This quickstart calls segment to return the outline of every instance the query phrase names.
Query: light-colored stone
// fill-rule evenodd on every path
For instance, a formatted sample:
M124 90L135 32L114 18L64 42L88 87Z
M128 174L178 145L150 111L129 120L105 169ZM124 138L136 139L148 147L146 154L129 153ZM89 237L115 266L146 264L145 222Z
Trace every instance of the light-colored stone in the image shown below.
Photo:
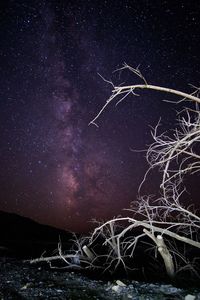
M120 293L122 289L123 288L118 285L114 285L112 288L112 290L116 292L116 293Z
M195 300L196 297L193 295L189 294L185 296L185 300Z
M118 280L117 279L116 284L122 287L125 287L127 285L122 282L123 281Z

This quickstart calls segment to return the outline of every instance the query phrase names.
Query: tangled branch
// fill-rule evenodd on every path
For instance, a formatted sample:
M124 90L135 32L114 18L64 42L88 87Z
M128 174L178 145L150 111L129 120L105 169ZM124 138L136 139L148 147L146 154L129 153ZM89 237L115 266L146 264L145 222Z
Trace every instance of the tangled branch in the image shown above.
M114 86L112 82L106 80L113 88L111 96L90 123L98 127L97 121L110 103L116 101L116 105L125 99L128 95L139 96L135 91L138 90L146 89L173 94L182 98L177 102L190 101L196 104L196 109L185 108L183 112L178 115L178 127L168 132L158 133L160 121L152 131L153 142L146 151L146 157L149 167L139 188L139 195L142 186L151 170L157 168L162 177L160 187L160 196L155 199L145 196L139 196L137 203L136 200L128 210L131 215L130 217L121 217L115 218L97 226L89 238L80 240L76 240L77 250L71 254L63 254L59 245L59 258L63 260L68 268L80 267L89 268L101 268L105 271L108 270L115 271L120 265L127 271L133 270L135 265L134 257L141 242L149 247L154 247L155 251L155 259L157 259L157 253L159 253L164 265L166 272L170 278L174 278L175 275L188 268L198 277L200 272L188 260L173 244L180 243L194 249L200 249L200 241L199 237L200 227L200 218L195 210L190 207L185 207L182 203L182 196L186 190L183 184L183 179L186 174L195 174L200 171L200 113L198 109L198 105L200 101L199 95L200 89L196 87L194 92L189 94L173 89L148 84L146 80L138 68L134 69L126 64L120 70L127 69L132 72L142 80L142 84L129 85L125 86ZM37 262L43 260L51 261L58 258L58 256L50 258L43 258L34 261ZM131 258L131 265L129 261Z

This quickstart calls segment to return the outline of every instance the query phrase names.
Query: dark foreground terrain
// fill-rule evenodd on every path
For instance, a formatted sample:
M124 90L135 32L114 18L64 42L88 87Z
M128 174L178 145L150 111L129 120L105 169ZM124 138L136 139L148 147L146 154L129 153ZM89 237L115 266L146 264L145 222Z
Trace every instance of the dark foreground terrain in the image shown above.
M11 214L0 212L0 300L16 300L20 299L29 300L35 299L86 300L98 299L112 300L117 299L124 300L128 299L141 300L161 299L170 300L176 299L193 300L200 300L200 285L195 288L180 288L169 284L155 283L147 283L123 279L113 278L102 275L100 278L98 270L86 275L80 273L57 269L51 269L48 264L31 264L26 260L39 257L45 251L45 256L52 255L53 251L57 248L58 241L61 240L64 249L70 248L72 235L64 231L39 224L31 220ZM161 278L161 274L157 274Z
M1 258L0 261L0 300L15 300L25 299L29 300L36 299L58 299L62 300L66 299L77 300L81 299L82 300L103 299L107 300L118 299L123 300L127 299L142 300L160 299L173 300L177 299L194 300L200 299L200 289L194 289L186 290L182 288L176 288L171 285L143 283L142 282L122 280L118 281L114 280L110 281L106 280L94 280L78 273L65 271L51 270L45 267L34 265L30 265L28 262L24 263L20 260Z

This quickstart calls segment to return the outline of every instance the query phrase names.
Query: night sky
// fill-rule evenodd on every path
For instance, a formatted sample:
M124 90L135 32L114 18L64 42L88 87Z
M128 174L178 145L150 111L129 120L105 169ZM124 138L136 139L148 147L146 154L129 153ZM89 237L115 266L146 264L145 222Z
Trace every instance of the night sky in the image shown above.
M100 220L110 218L119 214L123 208L129 207L131 201L137 200L137 190L147 168L143 153L133 153L130 149L145 149L152 142L149 125L155 126L161 115L164 130L173 127L176 122L175 110L181 110L183 107L162 102L162 99L177 99L172 96L161 94L157 92L140 91L140 97L131 97L116 107L112 104L98 121L99 128L88 124L105 102L110 95L112 87L103 80L97 73L117 84L138 82L138 79L127 71L112 73L125 62L134 67L140 65L140 69L149 83L173 88L187 92L192 92L189 83L199 86L200 78L200 0L173 1L147 0L91 1L64 1L2 0L0 6L0 142L0 209L6 211L29 217L39 222L70 230L86 231L92 226L90 222L93 218ZM158 175L153 175L143 188L143 194L154 193L158 182Z

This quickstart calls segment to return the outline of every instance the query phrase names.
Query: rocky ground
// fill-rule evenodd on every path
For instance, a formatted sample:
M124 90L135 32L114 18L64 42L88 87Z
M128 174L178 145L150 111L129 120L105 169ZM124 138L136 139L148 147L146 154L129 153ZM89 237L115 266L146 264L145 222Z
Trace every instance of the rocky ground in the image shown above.
M121 280L94 280L79 273L50 269L44 266L38 265L32 265L19 259L9 258L0 258L0 300L15 300L22 299L26 300L37 299L53 299L62 300L66 299L71 300L85 300L100 299L110 300L117 299L124 300L128 299L141 300L162 299L171 300L175 299L194 300L200 299L200 289L196 288L190 289L186 289L175 287L171 285L162 284L144 283L135 281L119 279Z
M200 300L200 287L188 289L173 286L169 284L155 283L147 283L130 280L126 280L115 275L115 279L107 275L100 276L99 270L89 274L70 272L65 270L51 269L48 264L43 263L37 264L32 264L23 261L32 258L39 258L44 251L46 256L51 256L58 245L58 241L62 241L63 249L71 249L71 244L72 234L44 225L39 224L26 218L0 211L0 300L20 300L18 299L30 300L34 299L41 300L45 299L68 300L91 300L95 299L104 300L112 300L116 299L121 300L131 299L138 300L147 300L158 299L171 300L175 299L194 300ZM150 281L160 279L166 282L166 276L162 276L166 273L158 270L162 270L153 259L150 270L150 275L146 270L145 277ZM179 286L185 284L191 285L190 273L187 273L179 282ZM136 261L142 261L142 265L147 265L144 256L137 255ZM134 278L138 280L143 280L139 272L140 268L136 268L136 273ZM149 257L145 258L149 261Z

